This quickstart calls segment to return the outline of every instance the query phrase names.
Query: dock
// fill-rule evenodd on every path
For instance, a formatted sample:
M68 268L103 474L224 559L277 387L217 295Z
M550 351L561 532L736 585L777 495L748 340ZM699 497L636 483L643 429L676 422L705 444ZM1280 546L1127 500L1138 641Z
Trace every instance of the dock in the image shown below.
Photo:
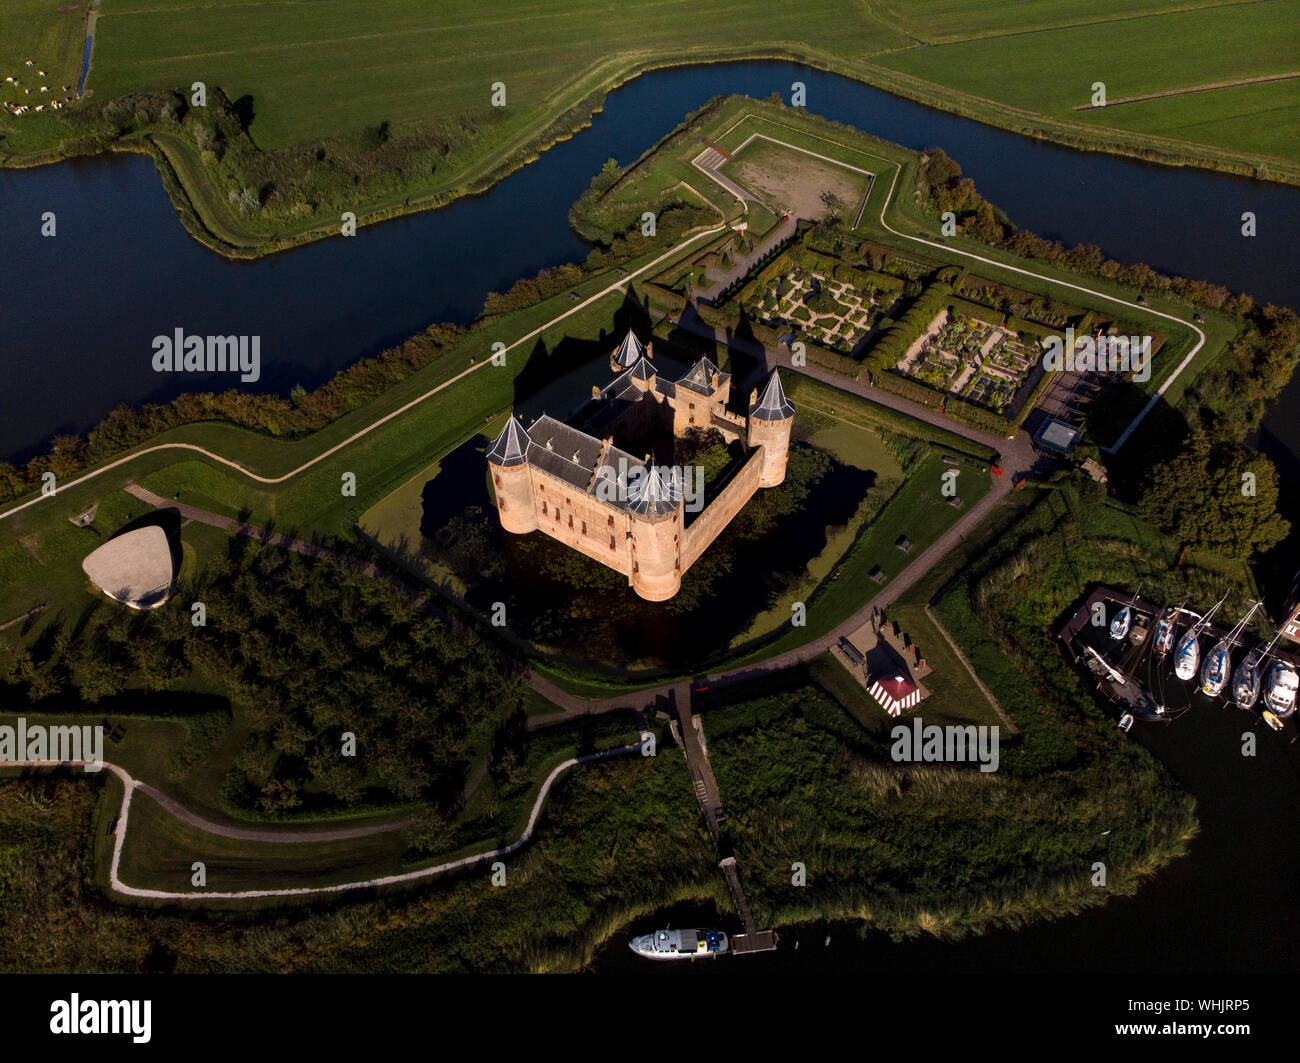
M720 859L718 866L723 874L744 932L731 938L731 950L738 955L775 950L776 946L774 930L758 930L744 893L737 860L730 852L723 831L726 816L716 779L709 764L702 723L692 710L693 694L690 683L684 682L674 687L672 699L677 713L673 733L682 746L694 792L703 812L706 825Z

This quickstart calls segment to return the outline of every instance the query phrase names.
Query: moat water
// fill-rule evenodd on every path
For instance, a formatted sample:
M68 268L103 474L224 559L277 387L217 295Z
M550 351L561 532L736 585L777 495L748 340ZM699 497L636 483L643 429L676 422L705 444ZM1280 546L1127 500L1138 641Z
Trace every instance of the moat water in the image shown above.
M85 431L119 402L163 401L185 390L221 388L230 382L203 375L159 377L150 365L152 336L174 331L260 335L264 371L256 387L285 394L296 383L311 388L354 360L375 353L436 321L470 321L486 295L540 269L583 258L588 250L567 227L567 210L609 156L627 164L714 94L737 92L763 97L804 81L809 110L915 149L942 146L1017 224L1067 243L1096 243L1111 257L1244 290L1258 299L1300 307L1300 275L1293 266L1300 240L1300 190L1190 169L1175 169L1050 146L933 110L844 79L788 63L752 62L655 72L614 92L589 129L558 145L485 195L254 263L227 263L185 234L149 159L113 155L26 171L0 171L0 259L6 267L0 305L0 364L8 374L0 396L0 457L24 458L38 451L55 431ZM1170 727L1134 730L1196 798L1202 828L1189 853L1139 892L1076 918L951 944L858 936L852 928L809 928L788 933L778 953L706 964L647 965L629 954L622 933L597 957L597 969L705 973L737 970L915 972L970 971L1300 971L1300 757L1295 746L1265 731L1256 758L1241 757L1242 717L1205 702ZM1299 378L1264 420L1260 442L1292 484L1300 481ZM671 922L677 926L728 917L680 908L637 923L635 930ZM57 215L58 236L39 236L44 211ZM1245 210L1259 218L1256 238L1239 234Z

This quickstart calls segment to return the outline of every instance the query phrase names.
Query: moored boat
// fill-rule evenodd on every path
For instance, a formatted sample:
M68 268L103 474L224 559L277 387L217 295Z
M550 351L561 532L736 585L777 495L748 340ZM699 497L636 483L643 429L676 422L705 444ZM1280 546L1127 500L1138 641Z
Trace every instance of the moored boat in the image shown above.
M1260 607L1258 603L1253 603L1247 612L1224 639L1220 640L1206 657L1201 670L1201 691L1211 697L1217 697L1224 689L1231 674L1231 652L1255 611Z
M687 929L681 930L663 929L634 938L629 943L630 949L638 955L653 959L692 959L704 956L715 956L728 951L729 941L726 933L715 929Z
M1135 613L1132 622L1128 637L1131 644L1137 646L1143 645L1149 632L1150 617L1142 613Z
M1172 612L1167 611L1163 613L1156 623L1153 639L1153 648L1158 657L1162 658L1166 657L1174 646L1176 632L1175 623L1182 611L1180 607Z
M1295 668L1283 661L1275 659L1269 669L1264 684L1264 701L1267 709L1280 719L1286 719L1295 712L1297 689L1300 684L1300 677Z
M1211 697L1218 696L1222 692L1230 672L1230 646L1227 639L1218 642L1206 657L1201 669L1201 691Z
M1174 670L1177 677L1184 681L1192 679L1196 674L1200 661L1200 651L1197 628L1193 627L1187 631L1179 641L1175 653L1175 661Z
M1264 651L1258 647L1246 655L1237 669L1233 679L1232 693L1234 702L1238 708L1244 711L1251 710L1258 700L1262 686L1262 667Z
M1126 604L1111 621L1110 628L1110 637L1114 640L1119 641L1127 637L1132 620L1132 607Z
M1174 652L1175 658L1174 673L1180 679L1186 681L1195 678L1200 664L1199 636L1214 614L1227 598L1226 593L1205 615L1200 618L1187 630L1179 641Z

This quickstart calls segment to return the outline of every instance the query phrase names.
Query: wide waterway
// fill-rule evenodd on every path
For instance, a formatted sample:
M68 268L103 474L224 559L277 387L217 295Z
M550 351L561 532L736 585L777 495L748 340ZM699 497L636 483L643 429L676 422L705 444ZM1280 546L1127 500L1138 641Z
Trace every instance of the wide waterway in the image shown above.
M357 358L377 352L437 320L466 322L478 314L485 294L546 266L582 259L588 251L567 226L567 210L609 156L627 164L714 94L737 92L763 97L804 81L810 110L912 148L943 147L1018 224L1067 243L1092 242L1120 261L1144 261L1160 270L1218 282L1261 298L1300 307L1300 279L1290 265L1300 239L1300 190L1190 169L1175 169L1053 147L930 109L839 77L784 63L751 62L654 72L612 93L591 128L556 146L482 196L251 263L230 263L202 247L183 230L150 159L110 155L25 171L0 171L0 260L4 265L0 357L8 379L0 394L0 457L29 457L57 431L85 431L118 402L162 401L186 390L223 389L233 380L220 374L156 374L151 366L153 336L185 333L261 336L262 377L252 388L286 393L296 382L311 388ZM1300 451L1300 429L1275 413L1269 424L1292 452ZM1241 214L1249 209L1258 217L1258 236L1241 237ZM57 236L42 237L42 215L51 210L57 217Z
M230 263L205 250L184 232L149 159L113 155L26 171L0 171L0 367L0 456L27 457L57 431L87 429L117 402L137 403L231 384L215 376L160 376L151 370L152 337L173 332L260 335L263 375L256 388L285 392L297 382L310 388L357 358L377 352L437 320L472 320L489 290L503 290L521 275L584 257L587 250L567 227L567 209L609 156L627 164L714 94L737 92L763 97L804 81L810 110L918 150L941 145L1017 224L1068 243L1096 243L1109 256L1247 291L1258 299L1300 307L1294 248L1300 244L1300 189L1056 148L926 108L844 79L785 63L755 62L655 72L613 93L590 129L559 145L482 196L253 263ZM864 942L838 927L826 949L821 928L804 932L801 950L708 965L708 969L849 969L885 972L961 970L1300 970L1300 755L1285 737L1262 732L1258 758L1240 756L1244 717L1204 702L1172 726L1138 734L1198 799L1203 831L1183 858L1139 894L1076 918L951 945L927 941L893 944L876 934ZM1286 474L1297 476L1300 420L1285 415L1300 399L1298 380L1266 419L1261 441ZM621 933L597 961L601 969L647 969L627 953ZM1257 214L1258 236L1239 234L1244 211ZM57 215L57 237L41 237L41 215Z

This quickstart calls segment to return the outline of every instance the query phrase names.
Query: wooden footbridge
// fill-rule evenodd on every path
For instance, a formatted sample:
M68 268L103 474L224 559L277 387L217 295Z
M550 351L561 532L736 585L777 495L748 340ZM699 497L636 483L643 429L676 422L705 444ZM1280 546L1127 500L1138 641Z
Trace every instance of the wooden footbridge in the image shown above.
M707 827L720 859L718 866L725 878L744 932L731 938L731 951L740 954L775 950L776 946L774 931L757 929L742 887L737 860L728 852L722 829L726 817L717 783L708 761L707 750L699 718L693 713L691 684L683 681L674 687L671 695L676 714L674 732L684 751L694 791L702 809Z

